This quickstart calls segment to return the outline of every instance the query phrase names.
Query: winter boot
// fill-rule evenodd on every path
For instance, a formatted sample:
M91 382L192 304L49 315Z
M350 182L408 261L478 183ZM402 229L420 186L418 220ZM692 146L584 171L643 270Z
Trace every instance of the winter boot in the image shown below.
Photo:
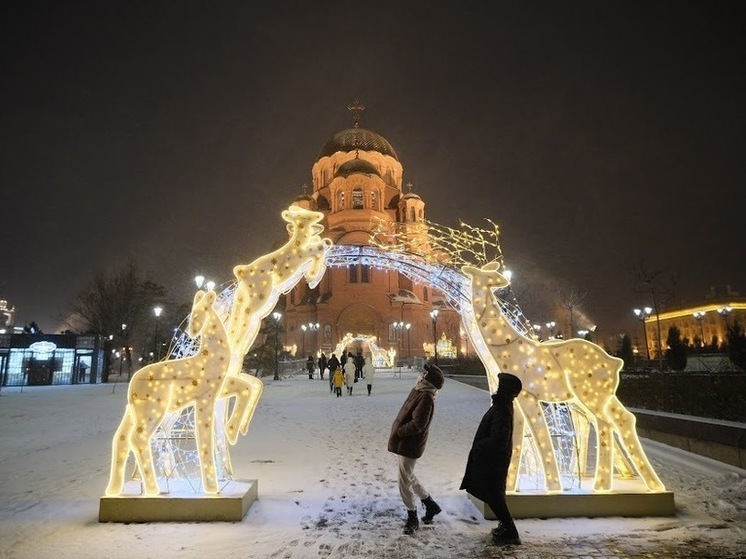
M520 545L521 541L516 528L512 522L508 523L500 522L497 528L493 529L491 533L492 541L495 545Z
M425 514L422 518L423 524L431 524L435 515L439 514L442 510L440 506L433 500L431 496L426 497L428 498L422 500L422 502L425 507Z
M408 535L412 534L419 529L419 523L416 510L412 511L408 511L408 514L405 526L404 527L404 533Z

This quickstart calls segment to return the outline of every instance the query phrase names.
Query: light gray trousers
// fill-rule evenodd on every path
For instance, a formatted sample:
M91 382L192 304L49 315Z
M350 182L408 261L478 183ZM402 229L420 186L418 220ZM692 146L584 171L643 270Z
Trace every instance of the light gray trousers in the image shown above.
M427 498L429 494L422 485L414 473L414 470L417 460L399 455L398 458L398 479L399 491L404 504L408 510L412 511L417 509L415 496L421 499Z

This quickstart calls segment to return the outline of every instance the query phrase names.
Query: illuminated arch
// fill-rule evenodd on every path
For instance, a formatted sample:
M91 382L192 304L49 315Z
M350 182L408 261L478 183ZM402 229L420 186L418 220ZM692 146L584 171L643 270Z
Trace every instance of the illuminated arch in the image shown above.
M461 271L430 261L419 255L371 246L332 245L330 241L320 238L319 213L295 208L296 219L307 219L311 215L312 256L290 265L303 255L308 245L289 243L288 254L278 257L275 252L265 255L250 265L236 268L237 280L218 293L213 308L224 323L232 349L228 374L236 375L244 354L258 331L257 321L270 314L280 292L286 293L304 277L315 287L327 267L346 267L361 264L380 269L396 271L415 282L424 284L443 293L448 305L460 314L465 330L485 367L491 393L497 388L497 374L507 365L516 369L527 365L533 357L527 355L523 363L516 353L507 361L500 353L485 326L488 322L483 316L475 314L488 308L496 328L508 329L510 339L518 339L530 347L549 355L557 344L543 344L533 338L530 326L518 307L500 294L510 284L504 277L493 275L497 268L488 266ZM575 400L570 398L565 401L543 407L543 420L553 437L571 436L566 447L537 440L536 430L519 430L518 437L530 443L519 446L511 466L517 479L519 469L532 479L537 488L541 483L535 480L543 473L546 492L567 491L567 486L557 484L555 473L544 465L555 461L560 475L583 476L580 460L589 453L588 437L576 435L579 416L574 411ZM631 453L616 453L626 459L626 463L604 463L607 470L599 473L598 466L592 474L596 481L594 491L610 491L614 466L618 472L642 471L650 492L665 490L647 461L638 442ZM251 314L251 321L244 320L244 311L236 312L237 305L250 306L256 294L253 288L243 292L239 270L246 275L258 272L266 274L279 269L279 275L273 276L271 305L262 297L261 310ZM216 415L216 452L226 454L223 460L215 460L230 473L230 464L225 437L232 437L230 443L235 441L235 428L227 434L225 419ZM187 358L199 350L194 339L179 336L172 345L170 359ZM605 443L617 449L637 437L634 427L634 416L624 415L625 429L617 438L606 436ZM615 400L613 410L594 410L592 406L579 407L585 419L591 422L595 419L588 416L589 410L613 426L610 417L618 413L620 404ZM495 277L498 281L475 297L475 275ZM596 356L606 355L601 348L583 340L582 348ZM223 393L223 414L229 397L241 402L243 390ZM558 373L579 373L572 366L560 364ZM240 420L241 433L248 428L250 416ZM553 402L559 401L538 393L536 401ZM505 362L499 366L496 356ZM251 414L258 398L254 398ZM517 480L513 488L520 489ZM562 346L572 349L574 345Z

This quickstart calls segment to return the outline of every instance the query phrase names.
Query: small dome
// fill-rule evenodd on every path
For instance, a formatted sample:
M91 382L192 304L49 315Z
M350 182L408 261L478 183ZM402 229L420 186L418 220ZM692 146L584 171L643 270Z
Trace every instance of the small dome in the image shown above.
M353 174L359 173L366 174L374 174L380 177L380 174L373 163L357 157L346 162L339 167L335 174L335 178L340 176L345 178Z
M337 152L349 152L359 149L365 151L375 151L392 157L398 161L398 156L389 142L384 138L378 134L369 130L361 128L350 128L337 133L324 146L318 155L317 160L323 157L332 155Z
M421 197L416 194L412 192L409 192L402 197L402 200L406 200L410 199L421 200Z

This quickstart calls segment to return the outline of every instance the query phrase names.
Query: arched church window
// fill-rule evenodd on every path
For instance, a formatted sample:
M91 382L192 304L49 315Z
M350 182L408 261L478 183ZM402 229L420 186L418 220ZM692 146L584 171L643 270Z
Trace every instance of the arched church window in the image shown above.
M423 217L423 211L421 208L418 213L418 214L420 221Z
M357 283L358 281L357 265L353 264L348 266L349 278L349 283Z
M389 341L395 341L397 332L396 331L396 323L390 323L388 329Z
M363 209L364 205L363 191L359 188L354 188L352 194L352 209Z
M378 210L377 200L377 196L375 191L371 193L371 209L374 210Z
M427 287L424 287L423 290L423 298L424 302L428 302L429 300L429 292Z
M361 283L369 283L370 281L370 266L368 265L362 264L360 265L361 273Z
M339 195L339 210L344 210L345 208L345 194L344 192L340 192Z
M415 208L411 208L410 211L410 221L416 221Z

